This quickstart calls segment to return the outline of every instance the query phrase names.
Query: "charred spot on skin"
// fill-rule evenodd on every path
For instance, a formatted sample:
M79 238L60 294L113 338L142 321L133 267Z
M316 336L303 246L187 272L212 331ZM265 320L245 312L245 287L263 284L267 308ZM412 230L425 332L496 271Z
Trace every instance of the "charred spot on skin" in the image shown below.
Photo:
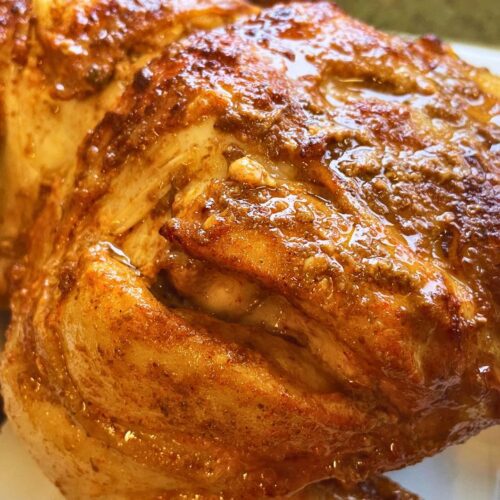
M140 92L144 92L150 86L153 77L153 73L149 67L144 67L135 74L133 82L133 86L136 91Z
M459 236L457 228L453 225L447 224L441 233L440 237L441 243L441 250L444 256L454 265L458 264L458 258Z
M445 52L445 46L443 42L440 38L433 34L428 34L419 38L419 42L427 49L439 55L443 55Z
M231 45L215 45L212 40L208 39L191 49L193 53L203 56L209 61L211 60L215 62L217 66L221 65L236 66L239 58L239 54L236 48Z
M168 404L165 402L160 402L159 407L159 408L161 412L165 417L169 417L170 413L170 409Z
M238 146L234 144L230 144L230 145L226 147L223 153L224 158L227 160L228 164L230 164L246 155L245 154L243 150L243 149Z
M100 66L96 64L92 64L89 68L85 77L85 79L90 85L96 89L102 88L110 82L113 77L114 71L112 68L107 68Z
M270 89L269 91L269 95L271 99L275 104L280 105L286 104L287 100L287 96L285 92L283 91L278 90L274 89Z
M59 281L58 285L62 295L65 296L70 293L74 286L76 281L75 270L73 264L66 264L62 269L59 277Z
M228 111L221 116L219 116L214 124L214 129L222 132L229 133L233 132L239 128L241 123L241 117L229 109Z
M96 464L94 460L91 457L90 462L90 464L93 471L93 472L98 473L100 469L99 468Z
M170 109L170 116L179 115L185 112L187 108L187 100L185 99L179 99Z
M253 99L253 103L254 107L258 110L265 111L271 111L274 109L273 102L270 97L270 95L266 91L266 86L257 85Z

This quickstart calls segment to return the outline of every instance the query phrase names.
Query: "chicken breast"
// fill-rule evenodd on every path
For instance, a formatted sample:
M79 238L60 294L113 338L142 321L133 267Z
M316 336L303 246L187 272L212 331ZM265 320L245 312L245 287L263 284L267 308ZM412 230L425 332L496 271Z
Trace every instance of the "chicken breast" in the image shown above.
M500 421L499 257L500 241L499 140L500 86L495 76L461 62L451 49L431 36L412 42L381 33L350 18L330 2L299 2L270 8L208 32L197 32L166 48L161 55L137 71L126 90L70 158L77 172L64 178L65 189L47 194L28 234L29 254L17 267L12 324L0 371L8 416L45 471L69 498L184 498L343 497L353 485L417 461ZM362 498L383 496L384 480L374 479L373 486L358 486ZM334 479L322 486L307 486L327 478Z

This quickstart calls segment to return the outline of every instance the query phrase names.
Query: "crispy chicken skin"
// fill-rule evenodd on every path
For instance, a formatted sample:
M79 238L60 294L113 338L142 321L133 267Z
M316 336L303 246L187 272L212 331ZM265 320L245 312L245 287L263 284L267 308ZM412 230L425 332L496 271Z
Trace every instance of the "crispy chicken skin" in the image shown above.
M213 28L232 21L244 14L251 14L255 9L242 0L172 0L166 1L134 0L15 0L5 0L0 7L0 51L1 129L2 143L0 153L0 299L6 295L8 271L13 260L24 252L27 244L26 231L48 191L71 189L77 149L87 133L101 120L107 110L112 109L136 70L160 53L165 46L193 31Z
M495 76L467 65L433 36L410 42L381 33L351 19L329 2L303 2L273 7L220 28L196 33L166 47L163 53L135 73L125 91L76 151L76 138L63 160L77 168L64 170L64 188L52 187L40 204L26 239L29 253L14 269L13 318L1 367L2 389L9 418L45 471L69 498L262 498L295 494L297 498L387 497L388 484L383 479L352 486L417 461L500 421L500 239L499 142L500 86ZM55 69L42 65L50 98L91 106L102 80L80 79L92 64L62 59ZM97 59L104 75L136 40L127 34L119 48L100 51ZM79 40L83 31L63 22L61 31ZM60 129L50 132L54 148ZM95 22L115 24L104 15ZM332 482L308 486L329 477Z

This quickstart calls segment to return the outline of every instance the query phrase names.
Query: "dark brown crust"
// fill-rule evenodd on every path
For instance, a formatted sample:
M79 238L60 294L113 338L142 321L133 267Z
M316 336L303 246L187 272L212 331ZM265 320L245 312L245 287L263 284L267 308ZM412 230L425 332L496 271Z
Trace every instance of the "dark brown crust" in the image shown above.
M160 49L173 40L198 28L202 29L229 22L244 14L252 13L252 8L242 0L225 0L215 4L210 0L175 0L171 1L97 0L83 4L76 2L71 6L49 7L48 18L38 22L35 29L36 37L42 49L39 59L39 64L52 86L54 96L63 99L82 98L101 90L112 80L117 65L121 60L140 57L143 53ZM6 2L12 5L11 10L17 9L18 2ZM19 19L19 14L14 12L15 19Z

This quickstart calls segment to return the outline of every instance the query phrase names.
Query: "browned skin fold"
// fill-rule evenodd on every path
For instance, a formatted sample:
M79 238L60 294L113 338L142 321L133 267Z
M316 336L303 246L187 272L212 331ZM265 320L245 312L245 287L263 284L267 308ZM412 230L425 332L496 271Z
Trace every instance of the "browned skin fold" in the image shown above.
M329 2L302 2L268 9L253 17L235 6L236 23L193 34L170 46L132 76L128 67L123 96L100 102L107 111L87 136L67 148L64 183L43 181L50 187L29 225L27 256L15 266L12 323L0 373L8 416L47 474L69 498L251 498L295 496L299 498L411 498L379 475L419 461L500 421L499 262L500 238L499 141L500 87L497 77L460 61L450 48L430 36L413 42L380 33L350 18ZM79 45L100 26L115 30L114 19L138 29L96 59L105 72L128 56L127 47L143 35L149 14L126 15L98 1L95 21L76 28L70 15L60 31ZM67 94L49 97L93 106L80 96L105 91L82 81L90 59L62 59L56 72L47 69L48 85L64 80Z
M78 147L88 132L97 125L107 111L115 107L124 89L131 81L135 72L160 53L164 47L194 31L207 30L233 21L243 15L254 13L256 9L243 0L157 0L83 0L67 2L56 0L5 0L0 7L0 306L7 300L10 268L13 262L22 257L29 245L27 232L48 193L58 190L63 198L72 190Z

